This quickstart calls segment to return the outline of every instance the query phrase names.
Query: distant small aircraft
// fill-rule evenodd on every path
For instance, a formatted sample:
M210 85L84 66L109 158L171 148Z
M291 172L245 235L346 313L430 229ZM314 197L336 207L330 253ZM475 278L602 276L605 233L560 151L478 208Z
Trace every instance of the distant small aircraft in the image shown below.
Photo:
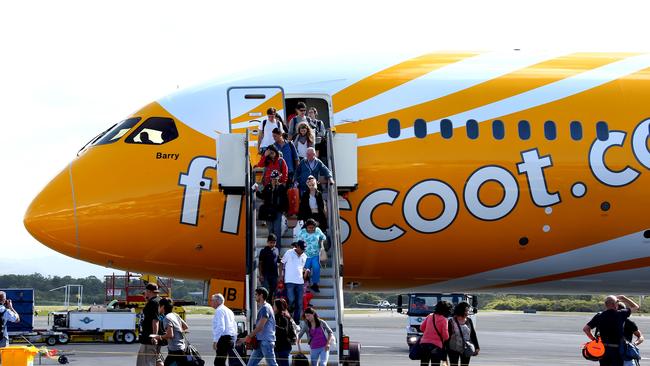
M361 303L357 302L356 304L358 305L370 307L375 307L379 309L393 309L397 307L397 305L386 300L380 300L375 304Z

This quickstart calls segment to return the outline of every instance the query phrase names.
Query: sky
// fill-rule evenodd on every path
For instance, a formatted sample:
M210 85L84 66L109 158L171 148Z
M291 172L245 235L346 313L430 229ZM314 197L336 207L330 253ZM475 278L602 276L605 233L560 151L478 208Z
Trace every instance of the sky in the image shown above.
M99 1L27 1L5 1L0 6L0 109L3 120L0 136L0 154L2 163L0 227L0 274L25 274L37 272L47 275L100 276L114 271L66 257L40 244L27 233L22 222L25 211L32 199L75 155L88 140L139 108L173 91L217 77L259 66L268 66L290 59L305 60L327 54L345 55L350 52L426 52L440 50L474 50L485 51L518 48L526 50L609 51L649 51L647 15L650 9L650 3L642 1L486 1L336 1Z

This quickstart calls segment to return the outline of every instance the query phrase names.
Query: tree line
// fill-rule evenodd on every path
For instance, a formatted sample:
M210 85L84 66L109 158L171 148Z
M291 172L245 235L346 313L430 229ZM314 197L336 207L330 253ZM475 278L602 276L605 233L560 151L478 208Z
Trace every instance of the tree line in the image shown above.
M70 276L44 276L38 273L27 275L0 275L0 288L34 288L35 305L63 305L64 301L64 289L50 291L56 288L68 285L83 285L83 296L82 300L84 305L97 304L105 304L106 300L105 293L105 280L94 276L90 276L83 278L73 278ZM179 299L191 301L195 299L190 293L195 292L201 292L203 289L203 281L187 281L174 279L172 286L172 294L175 299ZM77 298L77 291L73 289L70 296L70 302L76 304Z
M64 299L64 290L49 291L68 284L83 285L83 304L105 304L105 280L92 276L81 278L73 278L69 276L44 276L38 273L28 275L0 275L0 288L34 288L36 305L63 305ZM479 309L492 310L513 310L517 311L533 309L539 311L593 312L602 310L603 295L508 295L478 294L478 301ZM392 304L396 304L398 295L393 293L344 292L344 307L354 307L358 304L376 304L382 300L386 300ZM193 296L189 293L200 293L203 289L203 281L173 279L172 288L173 298L179 300L200 301L200 297ZM638 297L634 300L640 302L642 312L650 312L650 306ZM71 293L71 303L76 303L76 290Z

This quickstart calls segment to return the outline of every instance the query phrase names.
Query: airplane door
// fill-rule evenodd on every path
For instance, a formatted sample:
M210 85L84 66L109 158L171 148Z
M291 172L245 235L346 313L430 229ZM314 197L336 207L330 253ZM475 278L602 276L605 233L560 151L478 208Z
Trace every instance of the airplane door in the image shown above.
M273 106L286 124L284 109L284 92L282 88L278 86L244 86L242 87L232 87L227 90L229 111L230 133L242 133L246 131L248 135L251 157L257 156L258 129L266 118L266 110Z

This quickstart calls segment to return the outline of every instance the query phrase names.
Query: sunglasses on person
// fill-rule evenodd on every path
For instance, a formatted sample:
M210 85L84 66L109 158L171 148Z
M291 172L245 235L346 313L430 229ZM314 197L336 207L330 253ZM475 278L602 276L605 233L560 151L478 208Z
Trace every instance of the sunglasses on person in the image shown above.
M299 109L300 112L306 112L306 109Z

